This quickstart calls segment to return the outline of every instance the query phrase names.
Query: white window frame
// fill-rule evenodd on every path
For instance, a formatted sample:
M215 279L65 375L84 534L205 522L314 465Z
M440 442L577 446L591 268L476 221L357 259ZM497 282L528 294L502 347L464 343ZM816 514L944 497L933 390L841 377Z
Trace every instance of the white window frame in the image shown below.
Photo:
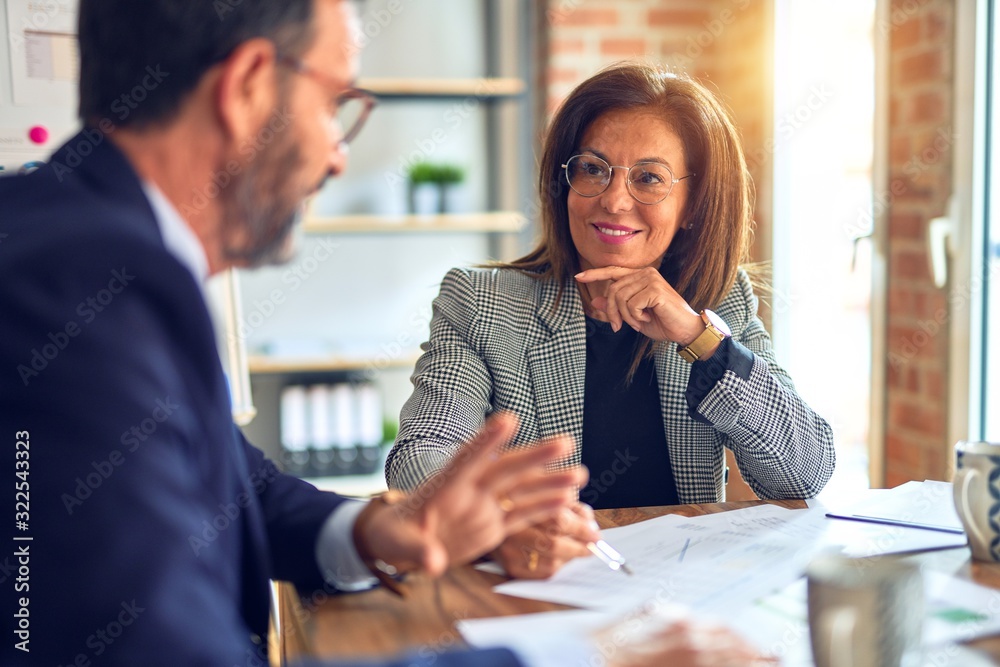
M983 333L983 298L982 287L985 220L987 147L987 77L989 0L961 0L956 4L955 25L955 55L953 172L952 177L953 210L948 291L950 313L948 447L961 440L982 438L982 397L983 387L981 374L984 346Z

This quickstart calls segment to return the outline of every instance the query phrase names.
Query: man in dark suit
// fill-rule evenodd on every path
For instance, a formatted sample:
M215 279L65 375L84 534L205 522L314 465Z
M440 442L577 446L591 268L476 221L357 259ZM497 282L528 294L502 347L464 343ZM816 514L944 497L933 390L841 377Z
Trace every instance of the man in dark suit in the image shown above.
M511 533L548 518L570 503L587 476L580 469L548 474L544 466L571 451L565 438L520 453L497 454L517 426L509 416L494 419L438 481L397 503L347 501L282 473L243 437L230 419L230 400L202 290L203 279L231 267L249 267L288 257L290 235L304 199L346 166L346 144L361 125L342 126L340 109L360 104L362 122L371 104L353 87L357 55L349 31L354 9L343 0L146 0L82 0L80 8L80 115L85 127L32 175L0 179L0 427L11 538L0 556L4 628L2 665L265 665L269 578L292 581L300 587L351 590L368 585L385 570L440 572L487 552ZM437 656L438 664L520 665L507 649Z
M351 5L339 2L94 2L81 3L81 115L86 127L34 174L0 181L1 226L0 387L8 503L14 540L4 550L4 635L0 664L228 665L262 664L270 578L290 580L302 587L364 585L372 575L354 550L351 531L365 560L436 573L488 551L515 525L543 518L570 501L583 473L544 475L544 462L566 454L565 444L547 445L530 458L491 456L510 434L512 419L496 421L444 485L397 508L346 501L286 475L244 440L229 418L230 402L200 284L206 276L230 267L255 265L283 251L301 200L343 169L346 156L332 112L353 81L355 66L347 26ZM495 499L526 482L534 492L511 492L505 513ZM501 664L513 659L501 652L480 657Z

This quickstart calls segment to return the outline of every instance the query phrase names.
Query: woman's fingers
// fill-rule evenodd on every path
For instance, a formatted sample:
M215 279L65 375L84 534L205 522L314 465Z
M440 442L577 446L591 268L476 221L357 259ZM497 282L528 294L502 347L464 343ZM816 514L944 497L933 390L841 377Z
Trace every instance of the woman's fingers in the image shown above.
M649 267L638 269L628 269L620 267L606 267L599 269L591 269L577 274L576 279L582 283L590 283L602 280L608 282L603 295L593 297L591 306L606 315L614 330L618 332L625 323L653 340L678 342L689 337L698 315L655 268Z
M623 324L627 324L636 330L645 332L645 325L655 320L649 311L665 303L672 289L655 269L649 268L636 270L619 267L605 267L601 269L591 269L577 275L577 280L586 283L604 279L610 282L603 297L595 297L590 304L596 309L605 313L614 330L618 332Z
M580 536L565 532L567 528L576 533L576 521L580 518L571 508L563 508L556 519L531 526L512 535L494 552L494 556L510 576L518 578L533 579L547 578L551 576L573 558L589 555L585 541L581 541ZM590 533L586 531L581 534L584 540L590 539ZM587 525L587 520L583 518L583 523Z

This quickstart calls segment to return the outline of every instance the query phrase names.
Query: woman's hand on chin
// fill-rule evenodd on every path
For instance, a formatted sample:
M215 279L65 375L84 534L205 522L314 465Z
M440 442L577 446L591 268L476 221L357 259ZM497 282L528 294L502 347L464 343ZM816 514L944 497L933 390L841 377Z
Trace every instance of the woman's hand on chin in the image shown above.
M585 285L601 282L608 284L604 295L593 294L590 306L593 310L605 316L615 331L619 331L623 324L627 324L640 333L656 341L671 341L683 346L695 339L705 328L703 320L653 266L638 269L611 266L586 270L574 276L577 281Z

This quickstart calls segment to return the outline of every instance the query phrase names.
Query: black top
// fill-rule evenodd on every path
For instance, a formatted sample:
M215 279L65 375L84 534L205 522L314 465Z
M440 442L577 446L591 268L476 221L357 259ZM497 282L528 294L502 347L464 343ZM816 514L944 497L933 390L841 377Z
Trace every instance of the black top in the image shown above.
M596 509L678 504L678 497L665 435L655 365L651 358L643 358L631 383L626 384L626 378L641 336L627 324L616 334L607 323L588 317L582 447L582 462L590 472L590 479L579 498Z

